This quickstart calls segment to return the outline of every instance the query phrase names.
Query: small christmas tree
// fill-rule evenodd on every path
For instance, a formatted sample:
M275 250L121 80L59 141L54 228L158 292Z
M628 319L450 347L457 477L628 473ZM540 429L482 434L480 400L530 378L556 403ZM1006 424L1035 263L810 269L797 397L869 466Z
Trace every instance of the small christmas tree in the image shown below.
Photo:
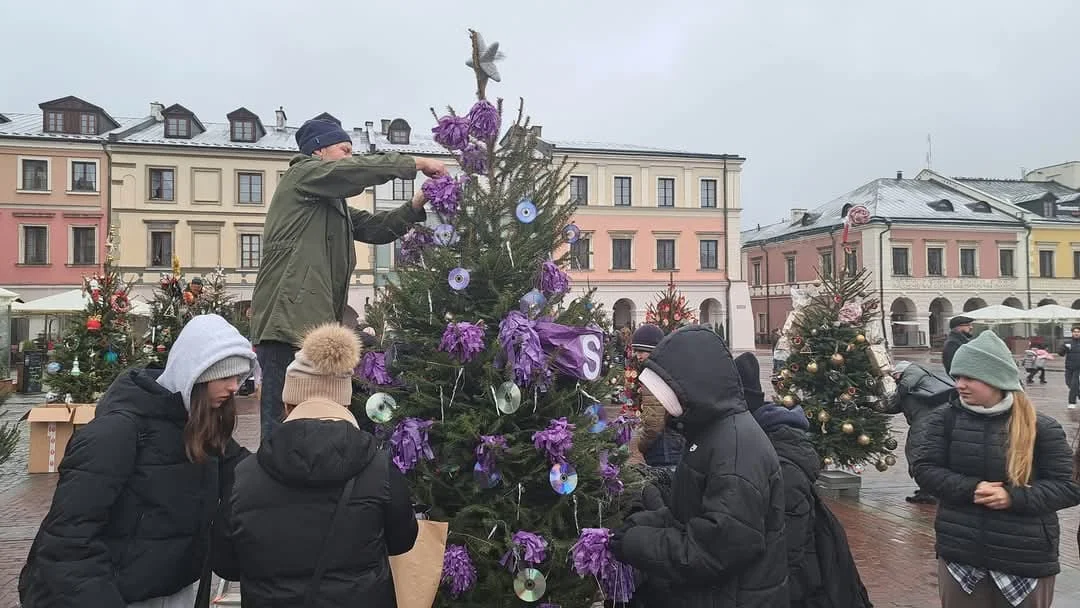
M18 424L6 422L0 425L0 466L8 460L19 442L20 432ZM11 396L14 391L9 385L0 385L0 414L6 413L2 408L4 402Z
M151 316L142 352L148 357L150 366L164 368L169 350L185 324L193 316L195 300L187 287L178 256L173 256L172 273L162 273L150 303Z
M645 320L649 323L659 326L666 335L681 327L696 323L696 316L688 306L685 298L676 287L673 278L669 278L669 282L665 291L658 293L656 304L651 303L647 305Z
M107 257L101 274L84 277L83 290L87 297L86 309L75 318L55 350L53 360L45 368L49 375L44 379L50 390L65 399L68 394L74 403L92 403L104 392L122 370L139 361L141 357L133 350L130 335L131 331L128 316L131 306L127 287L114 267L111 253Z
M487 47L474 32L471 64L477 79L477 101L465 117L452 112L438 118L434 139L457 156L466 175L432 179L423 188L441 223L433 229L418 226L403 238L401 250L405 264L366 317L379 335L383 349L366 350L358 371L359 378L373 393L364 413L383 424L379 434L388 438L394 464L409 477L416 500L430 507L429 517L450 523L442 574L444 585L435 603L440 606L520 607L522 599L566 606L588 606L600 593L597 582L608 599L625 602L631 593L633 570L614 561L606 547L608 528L618 526L630 471L620 471L630 433L625 420L608 420L601 402L613 389L605 363L603 311L586 295L572 299L569 278L563 270L567 256L551 257L578 238L577 228L569 222L576 206L564 200L571 166L548 157L521 110L501 141L502 102L489 103L484 93L495 68L497 45Z
M221 316L231 323L235 324L234 320L235 312L234 295L228 292L227 287L226 274L223 268L219 266L204 281L203 289L201 295L188 297L193 291L186 291L184 295L185 301L194 315L205 314L215 314Z
M888 393L896 388L888 372L891 367L885 347L868 337L868 327L877 315L878 301L871 296L869 273L864 269L856 274L842 274L837 278L819 274L820 286L809 293L796 297L795 308L788 318L782 339L788 341L790 354L775 383L780 402L787 407L802 405L811 423L811 438L824 464L855 468L865 463L873 463L881 471L897 462L891 451L898 445L890 433L887 415L883 413Z

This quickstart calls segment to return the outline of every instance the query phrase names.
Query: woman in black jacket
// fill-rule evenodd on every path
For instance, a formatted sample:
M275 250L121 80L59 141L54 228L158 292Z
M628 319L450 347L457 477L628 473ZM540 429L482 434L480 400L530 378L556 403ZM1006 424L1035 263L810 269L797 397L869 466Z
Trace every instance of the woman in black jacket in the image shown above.
M1080 486L1072 479L1072 454L1062 427L1055 419L1036 413L1020 384L1018 369L1007 346L990 330L958 348L950 372L956 379L958 399L928 414L920 444L914 448L913 468L918 485L940 498L935 524L939 587L943 608L1003 606L1043 608L1051 605L1055 576L1060 570L1058 558L1059 530L1057 511L1080 503Z
M356 333L334 323L311 329L286 372L283 394L287 417L263 443L256 455L237 466L235 484L223 522L225 542L215 545L214 570L225 579L241 581L242 606L249 608L286 606L395 608L396 602L388 556L407 552L414 544L418 530L406 480L369 433L360 430L356 419L348 410L352 392L352 373L359 360L360 345Z
M253 368L255 357L250 343L220 316L203 314L191 320L176 338L164 370L132 370L118 377L98 402L95 419L75 434L62 461L52 505L36 536L18 583L22 608L119 608L132 607L191 608L207 556L211 525L219 502L221 472L247 453L230 438L236 422L233 396Z

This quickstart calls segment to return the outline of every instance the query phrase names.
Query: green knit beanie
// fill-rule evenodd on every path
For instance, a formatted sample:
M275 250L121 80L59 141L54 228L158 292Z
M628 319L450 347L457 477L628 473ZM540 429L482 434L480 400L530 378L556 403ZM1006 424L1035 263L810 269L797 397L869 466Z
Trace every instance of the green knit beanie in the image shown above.
M989 385L1005 391L1015 391L1022 390L1018 368L1012 354L1005 343L992 331L983 331L977 337L958 348L953 358L950 374L955 377L965 377L981 381Z

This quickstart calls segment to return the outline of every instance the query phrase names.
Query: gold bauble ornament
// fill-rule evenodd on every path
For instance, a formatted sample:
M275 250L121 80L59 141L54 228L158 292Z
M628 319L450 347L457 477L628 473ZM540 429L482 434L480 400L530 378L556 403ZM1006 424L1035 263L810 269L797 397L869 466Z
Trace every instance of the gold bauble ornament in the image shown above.
M855 337L856 344L857 343L861 344L866 342L866 338L864 334L860 334Z
M831 414L826 410L821 410L817 416L818 421L822 423L827 423L831 418Z
M855 429L854 425L849 422L844 422L841 428L842 432L846 434L850 434L854 433Z
M871 442L871 438L864 434L860 434L857 439L858 444L862 446L868 446Z
M789 379L791 378L793 374L790 370L785 368L780 371L780 376L785 379Z
M896 464L897 460L895 456L891 454L887 454L883 460L887 466L893 466Z
M851 394L844 392L846 393L843 393L839 396L840 400L846 402L850 402L853 398Z
M816 362L812 361L807 364L806 369L809 373L816 373L818 370L818 366Z
M888 469L889 465L885 462L881 460L878 460L875 465L876 469L880 472L884 472Z
M830 359L831 363L836 366L840 366L844 364L845 358L839 353L834 353Z
M834 461L831 457L825 457L823 460L823 464L826 466L831 466L833 465Z
M783 395L782 402L785 407L790 408L794 407L795 403L795 398L791 394Z

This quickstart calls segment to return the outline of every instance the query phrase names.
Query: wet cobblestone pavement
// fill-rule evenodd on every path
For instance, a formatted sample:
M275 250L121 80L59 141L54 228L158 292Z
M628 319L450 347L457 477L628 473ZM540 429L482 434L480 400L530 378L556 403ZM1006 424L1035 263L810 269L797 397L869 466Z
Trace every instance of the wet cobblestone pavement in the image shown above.
M898 464L882 474L870 468L863 475L863 485L858 499L829 500L830 505L846 529L851 547L874 605L879 608L926 608L938 605L933 526L935 506L909 504L903 499L914 490L901 449L897 450ZM38 525L48 509L56 481L55 474L27 475L26 470L26 440L8 463L0 466L0 608L17 607L17 578ZM1079 507L1060 512L1062 534L1060 550L1062 570L1056 581L1054 607L1059 608L1080 608L1080 560L1076 540L1080 511ZM1066 391L1061 372L1050 371L1047 384L1029 386L1029 393L1041 411L1057 418L1066 429L1070 440L1075 442L1080 410L1066 410ZM240 400L238 410L240 414L236 437L243 444L254 449L258 438L258 405L252 398ZM8 410L0 420L18 419L32 404L39 403L43 397L17 395L6 403ZM894 359L908 359L940 368L938 356L920 353L909 356L894 354ZM892 421L897 441L903 447L906 425L902 416L895 416ZM759 353L765 387L771 363L768 353Z

